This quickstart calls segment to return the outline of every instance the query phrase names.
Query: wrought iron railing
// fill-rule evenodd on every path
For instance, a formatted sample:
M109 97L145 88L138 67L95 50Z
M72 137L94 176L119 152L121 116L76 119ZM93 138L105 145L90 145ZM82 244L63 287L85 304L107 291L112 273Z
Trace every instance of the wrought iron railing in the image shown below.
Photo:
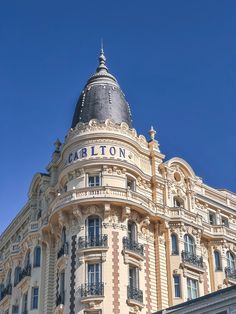
M193 253L188 252L186 251L182 251L182 254L181 252L183 262L186 262L193 265L198 267L203 268L203 260L202 256L199 256Z
M141 256L144 256L144 249L143 245L139 243L129 239L128 237L124 237L123 240L123 249L125 250L129 250L134 252Z
M229 267L225 267L225 274L227 278L236 279L236 270L232 268Z
M0 295L0 302L5 296L13 294L12 293L12 284L8 284L3 290Z
M56 306L58 306L62 304L64 305L65 303L65 292L61 292L63 293L58 294L56 300Z
M31 274L31 265L29 264L27 265L26 265L24 269L22 269L19 275L19 283L24 277L29 276L30 278Z
M65 255L68 255L69 253L69 247L68 242L65 242L62 246L58 252L57 257L58 260L61 256Z
M78 243L78 247L81 248L85 248L102 247L107 247L108 245L108 236L106 235L99 235L95 236L90 236L80 237Z
M88 283L82 284L80 290L80 294L82 298L86 297L95 296L103 296L104 294L104 283L102 282L99 282L95 283Z
M130 286L128 286L127 289L127 298L130 299L137 301L140 303L143 303L143 291L138 289L138 288Z

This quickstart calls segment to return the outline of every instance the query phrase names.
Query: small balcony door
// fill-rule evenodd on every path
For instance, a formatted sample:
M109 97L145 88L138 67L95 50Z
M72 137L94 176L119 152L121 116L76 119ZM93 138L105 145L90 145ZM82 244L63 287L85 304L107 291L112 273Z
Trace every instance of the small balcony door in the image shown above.
M98 285L101 281L101 267L100 263L97 263L93 264L88 264L88 284L91 285Z

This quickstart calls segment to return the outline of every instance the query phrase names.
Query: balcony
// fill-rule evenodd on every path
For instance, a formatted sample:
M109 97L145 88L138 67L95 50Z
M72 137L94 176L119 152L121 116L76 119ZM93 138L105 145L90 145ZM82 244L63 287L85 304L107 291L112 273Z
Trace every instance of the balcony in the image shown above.
M193 253L188 252L183 250L181 254L183 263L186 263L198 268L202 268L204 267L203 263L203 259L202 256L199 256Z
M131 305L136 305L142 308L143 306L143 291L138 289L138 288L130 286L128 286L127 289L127 303Z
M107 248L108 246L108 236L106 235L100 235L96 236L92 236L80 237L78 243L78 248L81 249L88 249L93 248L91 249L98 248Z
M65 242L62 246L58 252L57 256L57 260L58 259L63 256L66 255L70 254L69 253L69 247L68 242Z
M22 289L28 285L29 278L31 277L31 265L29 264L25 266L25 268L20 271L19 275L18 282L15 282L15 286L20 289Z
M236 281L236 270L229 267L225 267L225 274L226 278L231 279L235 281Z
M3 290L1 294L0 295L0 303L5 297L13 295L12 294L12 285L10 284L8 284Z
M143 245L138 243L138 242L133 241L126 237L124 237L123 240L123 248L125 252L127 250L133 252L138 255L142 257L144 256L144 249Z

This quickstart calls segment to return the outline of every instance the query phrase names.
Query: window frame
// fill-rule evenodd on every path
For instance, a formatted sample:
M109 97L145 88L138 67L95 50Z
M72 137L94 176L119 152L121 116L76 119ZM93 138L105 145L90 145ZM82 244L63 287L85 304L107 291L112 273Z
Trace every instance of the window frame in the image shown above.
M173 277L173 282L174 294L174 298L178 299L181 298L182 293L181 292L181 278L179 274L174 274ZM176 287L178 287L179 292L178 294L180 295L176 296ZM177 285L175 279L178 278L178 282Z
M41 246L37 245L36 247L35 245L34 252L34 259L33 263L34 261L33 266L34 268L41 267Z
M214 250L214 259L215 267L215 271L222 271L222 265L221 258L221 254L219 250ZM217 258L218 258L218 262L217 259ZM219 257L215 257L217 256Z
M192 300L198 298L199 296L199 283L197 279L192 279L194 278L187 277L187 290L188 300ZM196 295L194 298L193 294L193 290L192 289L194 288L195 293L196 291ZM197 285L194 287L193 287L193 283ZM190 295L189 293L190 291Z
M171 232L171 255L179 255L179 249L178 240L178 236L177 234L173 232L172 234ZM175 241L174 243L173 239L174 237ZM175 246L175 249L173 249L174 247ZM175 245L172 245L174 244L175 242Z
M93 188L96 187L102 186L102 184L101 173L87 173L87 187ZM93 184L90 184L90 178L93 178L94 180ZM98 181L97 183L97 179L98 177Z
M133 289L139 289L140 284L139 275L139 268L136 266L130 264L128 270L128 279L129 287ZM131 276L131 270L133 274ZM133 284L134 282L134 286Z
M196 246L195 241L193 237L187 233L184 236L184 249L186 253L194 255L196 254ZM185 240L188 239L187 241ZM189 241L190 240L192 241Z
M89 285L96 285L102 282L102 263L98 261L96 262L87 262L86 265L86 283ZM93 271L90 271L90 268L94 267ZM93 277L93 281L92 279Z
M32 286L31 299L31 310L33 310L38 309L39 303L39 288L38 286L34 286L33 288ZM35 298L37 298L36 301L37 299L36 303L33 302L35 302ZM33 293L36 291L37 291L37 294Z

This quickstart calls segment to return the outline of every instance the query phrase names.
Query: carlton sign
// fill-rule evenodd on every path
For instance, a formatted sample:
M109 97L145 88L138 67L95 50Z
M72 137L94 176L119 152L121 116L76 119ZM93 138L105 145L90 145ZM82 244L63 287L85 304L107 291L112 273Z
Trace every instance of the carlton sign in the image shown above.
M84 158L99 157L103 157L105 156L109 158L109 157L125 159L129 157L130 160L133 156L124 148L115 146L105 145L93 145L95 146L82 147L69 153L68 157L66 159L66 164L70 164L79 160L86 159Z

